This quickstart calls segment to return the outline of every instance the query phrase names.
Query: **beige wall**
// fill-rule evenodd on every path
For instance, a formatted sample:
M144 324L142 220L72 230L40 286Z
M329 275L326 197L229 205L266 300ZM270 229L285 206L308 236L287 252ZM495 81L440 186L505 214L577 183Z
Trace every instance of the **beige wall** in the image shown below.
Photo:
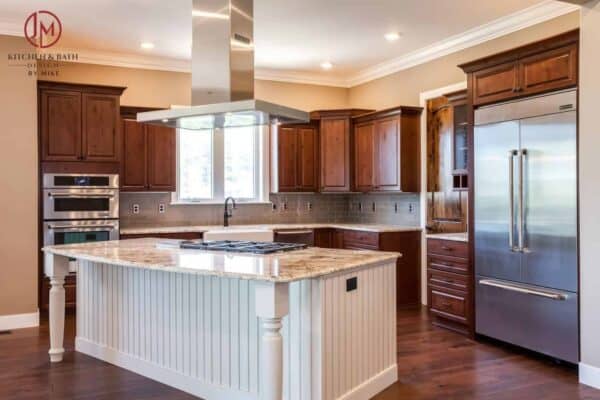
M187 73L162 71L106 66L80 63L61 63L58 76L43 79L67 82L103 84L128 87L121 99L121 104L126 105L156 107L168 107L173 104L186 105L190 103L191 81L191 75ZM255 97L263 100L301 109L308 111L316 109L329 108L345 108L348 103L348 89L332 87L257 80L255 84Z
M26 70L19 66L9 66L7 59L9 53L31 51L24 39L0 35L0 117L3 122L3 127L0 133L0 187L2 191L0 198L0 258L0 315L31 313L37 311L37 283L38 279L37 260L38 255L37 206L37 100L35 78L27 76Z
M583 7L581 16L580 95L579 116L580 120L579 131L579 148L580 232L580 292L581 340L581 362L600 369L600 264L598 253L600 246L600 181L598 153L600 146L600 127L598 123L598 114L600 107L600 0L595 0L588 3ZM600 380L596 380L596 386L600 385Z
M511 34L496 39L449 55L415 67L351 88L349 95L349 103L351 107L380 109L392 107L399 105L419 105L419 93L457 83L465 80L465 75L456 65L490 55L576 28L579 26L579 12L574 12Z

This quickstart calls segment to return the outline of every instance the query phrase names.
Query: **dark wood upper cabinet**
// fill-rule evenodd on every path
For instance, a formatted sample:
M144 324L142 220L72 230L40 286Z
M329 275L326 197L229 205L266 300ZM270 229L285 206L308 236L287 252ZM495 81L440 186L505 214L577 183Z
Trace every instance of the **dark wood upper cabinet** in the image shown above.
M45 162L66 161L107 162L118 162L120 137L119 109L120 97L125 88L93 85L38 81L39 117L39 126L41 145L41 160Z
M476 106L514 99L530 95L578 86L578 58L579 30L574 30L547 39L467 63L459 65L469 76L469 86L472 105Z
M355 171L354 176L354 189L364 192L377 191L395 191L418 192L420 187L420 116L423 108L402 106L395 108L367 114L354 118L354 143L353 150Z
M132 119L136 113L128 111L133 107L121 107L122 121L122 141L120 169L121 181L121 190L137 192L148 191L156 191L167 192L176 190L176 131L172 128L140 123ZM144 109L136 107L137 112L157 110L155 109Z
M320 138L319 148L320 156L320 191L325 192L347 192L352 189L353 175L354 175L352 158L353 150L353 124L352 117L371 112L371 110L359 109L341 109L339 110L325 110L315 111L311 113L311 119L320 120L319 134Z
M40 119L39 123L41 135L42 154L41 159L47 161L78 161L81 157L81 142L82 138L81 133L81 92L73 91L42 90L40 93Z
M162 126L150 125L146 125L147 137L147 164L148 190L153 191L176 191L176 134L175 129Z
M545 52L524 58L520 62L520 74L521 80L519 89L525 95L533 94L550 90L573 86L577 85L577 72L578 47L575 43L558 49Z
M272 192L316 192L318 189L318 168L319 164L318 155L318 129L312 125L292 125L288 126L281 126L275 127L274 134L274 143L275 149L274 160L276 160L275 168L272 185Z
M378 190L400 190L400 169L399 167L402 156L400 146L400 118L394 117L381 120L375 123L376 144L375 155L375 188Z
M122 190L137 191L146 189L147 183L147 145L145 125L129 119L123 119L122 124L122 132L123 140L121 166L120 181Z
M278 162L277 166L278 170L278 191L285 192L297 191L298 171L298 130L294 127L287 127L281 126L277 131Z
M119 155L120 130L119 121L119 96L83 93L83 120L82 138L83 152L83 159L91 161L119 161Z
M493 102L513 97L517 91L519 76L519 65L515 62L513 62L484 69L473 73L473 90L474 104L481 104Z
M355 182L354 186L355 190L366 192L371 191L375 185L374 175L375 137L375 125L372 121L355 125L354 142L354 161L355 173L354 171Z
M318 131L315 127L302 128L298 128L298 163L297 172L298 180L297 182L298 188L304 191L318 191L318 167L319 163L318 156Z

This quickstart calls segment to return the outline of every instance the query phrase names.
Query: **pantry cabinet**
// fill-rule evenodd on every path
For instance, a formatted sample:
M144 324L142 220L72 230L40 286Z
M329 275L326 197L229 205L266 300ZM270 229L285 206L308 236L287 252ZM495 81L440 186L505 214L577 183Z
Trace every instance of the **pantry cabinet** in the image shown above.
M120 145L121 131L119 121L119 115L120 97L125 88L93 85L85 85L38 81L38 92L39 126L41 146L41 161L118 162Z

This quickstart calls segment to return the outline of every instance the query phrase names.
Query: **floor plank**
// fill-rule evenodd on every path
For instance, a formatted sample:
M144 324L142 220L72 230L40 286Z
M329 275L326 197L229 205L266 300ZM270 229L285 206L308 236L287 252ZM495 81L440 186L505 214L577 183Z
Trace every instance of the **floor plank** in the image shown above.
M425 308L415 307L398 311L398 361L400 381L375 397L375 400L419 400L442 399L522 400L539 399L549 400L600 399L600 391L578 384L576 367L558 364L553 361L513 347L486 340L474 341L431 325ZM51 365L48 360L47 351L49 344L47 320L43 318L41 327L14 331L7 335L0 335L0 399L34 400L39 399L116 400L193 399L194 397L130 372L73 351L75 317L67 314L65 338L66 355L64 362Z

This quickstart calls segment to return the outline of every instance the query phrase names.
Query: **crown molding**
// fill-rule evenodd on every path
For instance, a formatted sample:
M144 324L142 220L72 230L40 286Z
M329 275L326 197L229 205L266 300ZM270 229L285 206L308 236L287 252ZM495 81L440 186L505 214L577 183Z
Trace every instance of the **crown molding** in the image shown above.
M350 88L433 60L488 41L578 10L578 5L552 0L546 0L541 3L501 18L409 53L364 69L355 74L335 77L330 73L312 73L256 68L255 79L293 83ZM77 50L52 48L51 52L69 52L78 54L78 59L73 62L132 68L191 73L191 64L190 60L134 54L106 52L91 50ZM22 25L8 22L0 22L0 34L15 36L23 36Z
M462 33L404 55L362 70L348 80L347 84L351 87L359 85L433 60L523 29L578 10L579 6L552 0L547 0L543 2L507 16L469 30Z
M282 82L315 85L348 88L348 83L346 79L333 77L315 73L315 74L269 69L257 68L255 71L255 79Z

